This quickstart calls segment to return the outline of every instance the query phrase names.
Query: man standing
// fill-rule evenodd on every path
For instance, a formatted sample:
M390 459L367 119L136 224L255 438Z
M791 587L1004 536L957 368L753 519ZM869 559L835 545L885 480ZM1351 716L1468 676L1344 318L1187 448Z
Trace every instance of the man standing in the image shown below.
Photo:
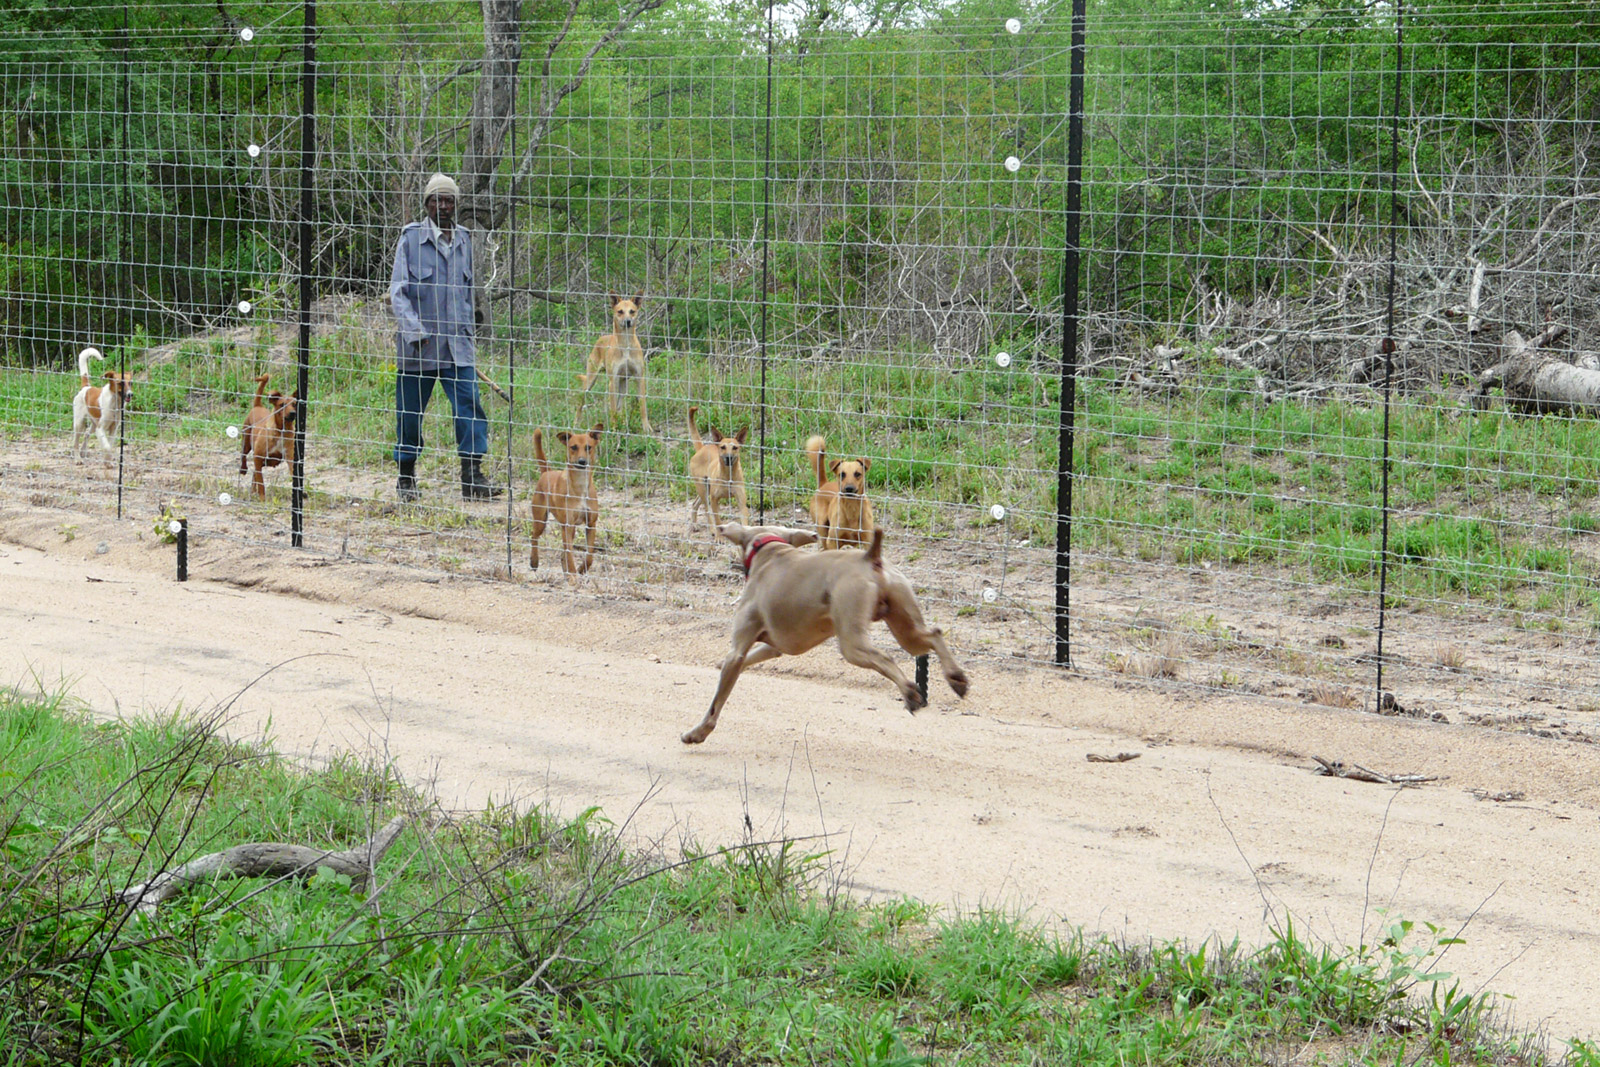
M427 218L404 227L396 254L390 292L391 309L397 321L396 437L395 457L399 467L397 494L402 503L420 499L414 468L422 447L423 416L437 381L451 402L460 465L462 497L466 500L488 500L502 494L504 488L490 485L480 466L488 447L488 421L480 404L475 365L475 334L485 317L475 292L471 231L454 221L460 192L455 180L436 172L427 183L422 197Z

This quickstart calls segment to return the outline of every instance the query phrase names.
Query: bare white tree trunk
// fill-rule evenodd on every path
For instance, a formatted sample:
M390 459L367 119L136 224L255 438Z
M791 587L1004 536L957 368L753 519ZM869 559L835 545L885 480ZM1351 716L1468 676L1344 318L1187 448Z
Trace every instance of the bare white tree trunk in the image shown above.
M1505 335L1509 357L1483 372L1472 395L1473 407L1482 408L1487 402L1488 389L1501 387L1508 405L1514 410L1527 413L1570 412L1600 413L1600 371L1578 366L1539 351L1541 347L1566 333L1565 325L1553 324L1530 340L1524 340L1516 330Z

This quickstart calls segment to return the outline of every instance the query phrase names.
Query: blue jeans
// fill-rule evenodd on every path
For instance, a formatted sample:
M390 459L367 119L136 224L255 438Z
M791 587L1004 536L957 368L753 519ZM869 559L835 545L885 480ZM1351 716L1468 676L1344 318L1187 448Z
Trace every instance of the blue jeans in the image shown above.
M433 393L436 381L441 387L451 403L458 455L480 457L488 451L488 420L480 403L475 369L469 367L447 366L434 370L396 373L396 462L412 461L421 453L423 416Z

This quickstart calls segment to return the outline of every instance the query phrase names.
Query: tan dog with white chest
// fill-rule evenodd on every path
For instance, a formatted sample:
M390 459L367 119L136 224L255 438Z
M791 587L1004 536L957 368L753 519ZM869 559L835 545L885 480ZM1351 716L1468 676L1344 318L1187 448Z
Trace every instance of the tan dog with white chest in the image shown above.
M748 580L735 611L731 650L722 664L718 687L704 720L680 739L686 744L701 744L715 728L723 706L743 668L783 655L800 655L835 635L845 661L877 671L897 685L910 712L926 705L921 693L868 638L871 622L884 621L901 647L914 656L936 652L947 683L960 698L965 696L969 683L963 668L955 661L939 629L926 625L908 579L882 564L882 530L874 530L867 551L804 553L797 548L817 540L812 532L769 526L748 527L730 522L718 528L720 535L742 547Z
M642 295L630 299L618 297L615 293L610 295L613 328L611 333L601 336L594 345L588 358L586 373L580 376L580 415L588 393L599 374L603 371L607 379L608 413L614 422L619 418L619 409L625 398L629 383L633 383L637 392L643 432L652 433L646 408L645 363L644 352L637 338L636 325L643 299Z
M823 550L848 547L867 548L875 528L871 503L866 496L866 476L871 464L870 459L834 460L830 465L827 460L825 438L816 434L806 441L806 449L817 483L817 489L810 501L809 510ZM834 477L828 478L830 470Z
M714 425L707 426L712 440L702 441L696 424L697 406L688 408L688 431L694 451L689 460L688 469L695 496L690 522L691 536L702 508L706 510L713 529L721 524L716 504L721 500L736 499L741 512L741 521L748 526L749 514L740 452L748 434L748 426L742 427L732 436L721 435Z
M294 463L296 429L298 418L298 398L296 394L285 395L276 389L262 401L269 375L263 374L256 378L258 388L241 433L241 454L239 472L245 474L253 461L252 489L258 499L265 500L266 496L263 468Z
M105 386L91 386L89 364L91 359L104 359L98 349L86 346L79 354L80 388L73 401L73 452L79 463L84 461L83 449L88 433L92 429L101 445L108 466L114 449L110 438L119 431L125 410L131 399L131 375L107 370L104 375Z
M560 527L563 544L562 569L575 581L577 576L587 572L593 562L599 507L592 472L604 423L597 423L590 431L570 433L564 430L555 436L566 447L567 465L564 470L551 470L542 447L542 430L536 429L534 435L537 462L541 473L531 496L532 519L530 568L536 570L539 565L538 543L549 521L553 519ZM586 554L580 566L575 564L573 548L579 526L585 527Z

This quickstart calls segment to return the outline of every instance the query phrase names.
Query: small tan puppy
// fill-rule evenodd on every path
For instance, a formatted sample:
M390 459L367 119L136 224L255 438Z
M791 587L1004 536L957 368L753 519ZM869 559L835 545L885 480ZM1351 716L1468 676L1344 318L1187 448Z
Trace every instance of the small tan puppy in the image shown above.
M87 441L88 432L92 429L101 446L108 466L115 450L111 439L119 430L125 409L131 400L131 375L106 370L104 376L105 386L91 386L89 364L91 359L104 359L98 349L86 346L79 354L80 388L73 401L73 452L79 463L85 460L83 449Z
M258 388L241 433L242 445L239 472L245 474L253 461L252 490L258 499L265 500L266 495L263 467L277 467L281 463L293 464L295 453L295 435L298 416L298 397L294 394L286 396L276 389L262 401L269 375L263 374L256 378Z
M953 657L939 629L926 625L907 579L881 562L882 530L874 530L867 550L803 554L797 547L817 541L811 532L770 526L748 527L732 522L719 527L719 534L742 547L748 580L735 611L731 651L722 663L719 685L704 720L680 739L686 744L701 744L715 728L723 706L743 668L786 654L798 656L836 634L841 654L847 662L876 670L898 686L910 712L926 705L919 691L867 637L871 622L883 620L901 647L914 656L937 652L945 679L957 696L966 696L968 677Z
M806 448L817 483L817 489L810 502L810 515L816 526L822 549L827 550L848 547L866 548L875 528L871 504L866 495L866 475L872 463L868 459L836 460L828 464L825 439L818 434L808 439Z
M594 560L595 532L599 514L597 492L591 476L604 423L598 423L588 432L560 432L555 436L566 447L567 465L565 470L551 470L542 447L542 430L536 429L534 435L537 462L541 473L531 496L532 519L530 568L536 570L539 565L538 543L550 519L560 526L563 544L562 569L575 581L577 576L587 572ZM575 565L573 548L579 526L585 527L586 553L581 565Z
M611 333L601 336L596 342L588 358L586 373L580 377L580 415L589 390L602 370L607 377L608 413L614 422L619 418L619 409L625 398L629 382L633 382L637 391L643 433L652 433L646 409L645 356L636 334L636 325L643 297L621 298L614 293L610 295L613 328Z
M748 433L748 426L742 427L733 436L724 436L712 425L708 427L712 441L702 441L696 424L697 406L688 408L688 431L694 451L689 460L688 469L695 495L690 522L691 536L703 507L706 511L713 529L722 523L716 506L721 500L736 499L741 512L741 521L748 526L749 514L741 460L741 450Z

